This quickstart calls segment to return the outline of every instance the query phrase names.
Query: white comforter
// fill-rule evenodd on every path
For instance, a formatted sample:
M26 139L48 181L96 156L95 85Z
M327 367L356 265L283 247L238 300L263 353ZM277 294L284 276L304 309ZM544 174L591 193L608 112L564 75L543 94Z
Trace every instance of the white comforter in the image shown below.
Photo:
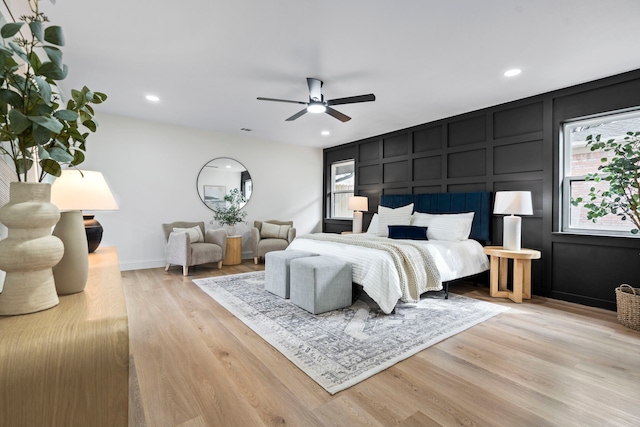
M399 276L391 256L384 251L346 244L306 239L301 235L293 241L287 249L303 250L320 254L336 256L350 262L352 266L353 282L361 285L366 293L376 302L385 313L390 313L402 295ZM411 243L423 243L428 249L437 264L442 282L449 281L480 273L489 269L489 263L481 245L476 240L468 240L457 242L431 240L427 241L420 241L412 240ZM359 234L359 238L367 235Z

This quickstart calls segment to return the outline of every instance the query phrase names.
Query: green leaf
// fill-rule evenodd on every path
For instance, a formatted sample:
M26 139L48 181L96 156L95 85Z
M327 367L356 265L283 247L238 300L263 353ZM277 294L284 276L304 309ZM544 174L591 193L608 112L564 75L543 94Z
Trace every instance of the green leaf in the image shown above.
M52 63L54 63L57 67L62 68L63 65L62 60L62 51L59 49L55 47L51 46L44 46L43 49Z
M45 29L44 34L44 40L49 43L59 46L64 46L65 40L63 32L61 26L50 26Z
M68 152L58 147L54 147L48 150L49 154L51 158L51 159L55 160L60 163L68 163L72 161L73 161L74 157Z
M44 62L38 70L39 74L44 76L53 80L62 80L66 78L68 71L68 66L63 64L61 68L52 62Z
M30 29L34 37L40 41L40 42L44 42L44 32L43 27L41 22L37 21L33 21L29 23L29 25Z
M78 120L79 116L75 111L67 110L59 110L54 113L55 117L62 120L70 122L74 122Z
M71 164L76 166L84 162L85 158L85 156L84 152L79 150L75 150L74 153L74 158Z
M47 129L56 134L61 132L63 128L63 124L57 120L52 118L41 116L27 116L28 119L37 124Z
M42 126L34 124L32 130L32 135L34 140L37 145L44 145L50 142L52 136L52 132L48 129Z
M83 122L83 125L93 132L96 132L97 128L97 127L96 123L92 120L87 120Z
M23 100L21 96L17 93L9 89L0 89L0 100L15 107L20 108L23 106Z
M13 37L21 28L24 23L22 22L18 22L14 23L8 23L2 26L0 30L0 35L5 39Z
M39 162L43 172L56 177L60 176L62 170L59 163L57 161L50 159L44 159Z
M15 109L11 109L8 114L9 122L10 120L11 129L17 134L23 133L22 132L31 126L31 123L24 114Z
M36 76L34 79L38 87L38 93L40 98L44 101L46 105L50 106L51 102L52 94L51 85L41 78Z

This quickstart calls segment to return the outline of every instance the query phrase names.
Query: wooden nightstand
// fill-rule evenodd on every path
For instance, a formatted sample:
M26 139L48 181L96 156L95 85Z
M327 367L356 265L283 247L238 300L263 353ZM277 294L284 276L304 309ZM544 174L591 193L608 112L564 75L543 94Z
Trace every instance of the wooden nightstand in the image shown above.
M488 246L483 248L485 253L490 256L490 295L493 297L506 297L517 303L521 303L523 298L527 299L531 299L531 260L541 258L541 252L536 250L528 249L524 248L518 251L510 250L506 250L500 246ZM513 259L513 291L508 291L507 284L509 263L508 259Z
M242 238L241 234L236 236L228 236L224 260L223 261L223 265L236 265L242 263Z

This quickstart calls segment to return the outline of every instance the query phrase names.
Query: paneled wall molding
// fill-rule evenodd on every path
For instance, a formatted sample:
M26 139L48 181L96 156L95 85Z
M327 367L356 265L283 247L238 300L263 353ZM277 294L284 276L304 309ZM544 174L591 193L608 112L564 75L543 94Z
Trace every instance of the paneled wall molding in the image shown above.
M615 287L622 281L640 286L640 239L558 234L558 202L559 198L558 163L560 122L567 119L640 105L640 69L611 77L486 108L330 148L325 149L325 173L331 162L345 158L356 158L356 194L368 196L370 211L364 214L364 227L367 227L382 194L518 190L532 190L534 215L523 217L523 245L542 251L542 259L532 264L533 293L615 310ZM324 220L323 231L336 232L351 229L351 222ZM501 218L495 217L493 241L497 245L502 241ZM611 266L598 260L611 261L620 256L629 262L615 264L615 274L611 274ZM587 275L573 272L583 271L586 263L594 270Z

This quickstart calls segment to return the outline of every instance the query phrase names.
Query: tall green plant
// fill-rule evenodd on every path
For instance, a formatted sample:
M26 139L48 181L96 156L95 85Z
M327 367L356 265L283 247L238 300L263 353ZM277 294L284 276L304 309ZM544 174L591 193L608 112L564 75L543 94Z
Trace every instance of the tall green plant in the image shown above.
M219 224L233 226L238 223L243 222L247 214L247 211L242 211L242 206L246 202L246 198L237 188L233 188L228 194L224 196L225 206L217 208L214 209L214 220L218 222ZM230 206L226 206L227 202Z
M1 43L0 48L0 152L12 160L19 181L27 181L27 175L36 162L39 166L38 181L42 181L46 175L61 176L61 165L79 165L84 161L88 131L95 132L97 127L92 104L100 104L108 98L104 93L90 91L86 86L79 90L73 90L65 108L61 104L60 93L57 83L67 77L68 67L63 63L61 48L65 43L62 27L48 24L49 20L39 9L39 0L28 0L32 14L20 17L21 22L7 23L0 28Z
M601 140L601 135L589 135L586 139L587 145L591 151L600 151L610 154L612 157L604 157L600 160L604 163L598 167L598 172L588 174L586 180L597 182L605 181L609 183L608 189L601 190L591 186L587 202L581 196L571 201L574 206L584 202L584 206L587 210L587 218L594 222L608 214L620 216L622 220L631 220L635 227L630 233L637 234L640 227L640 132L627 132L622 142L612 138L606 141Z

